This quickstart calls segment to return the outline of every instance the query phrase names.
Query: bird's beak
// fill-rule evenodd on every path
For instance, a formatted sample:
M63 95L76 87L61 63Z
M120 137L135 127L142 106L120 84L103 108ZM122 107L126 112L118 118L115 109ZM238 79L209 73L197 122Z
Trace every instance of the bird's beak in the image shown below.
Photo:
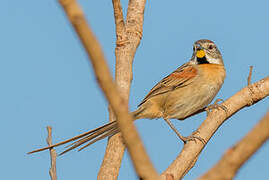
M205 57L205 52L203 48L204 47L200 47L202 46L198 44L194 45L196 46L196 57L201 58Z

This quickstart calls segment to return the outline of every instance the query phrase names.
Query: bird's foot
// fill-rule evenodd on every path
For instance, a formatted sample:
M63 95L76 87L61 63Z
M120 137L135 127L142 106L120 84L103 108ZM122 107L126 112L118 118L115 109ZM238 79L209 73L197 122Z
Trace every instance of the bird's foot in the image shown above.
M171 128L176 134L184 143L185 144L189 141L195 141L195 143L197 139L201 141L204 144L206 144L206 141L202 138L196 135L196 134L200 132L198 131L194 131L192 134L192 135L185 137L180 134L168 118L164 118L164 119L168 124Z
M182 136L180 139L184 142L185 145L188 141L195 141L196 143L197 140L201 141L205 146L206 142L205 139L202 138L202 137L195 135L199 132L198 131L194 131L192 134L192 135L186 137Z
M223 102L225 102L221 99L216 99L216 101L212 104L206 107L205 110L207 112L207 116L213 109L219 109L220 108L225 111L226 115L228 113L228 109L223 105L221 104L217 104L222 101Z

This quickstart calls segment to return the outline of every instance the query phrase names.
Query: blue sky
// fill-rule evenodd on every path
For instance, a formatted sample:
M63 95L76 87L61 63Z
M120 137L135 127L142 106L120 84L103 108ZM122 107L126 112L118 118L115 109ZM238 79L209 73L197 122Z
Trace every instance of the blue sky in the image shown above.
M85 53L77 37L69 23L63 11L56 0L36 1L32 0L24 1L12 1L4 0L0 2L1 35L0 52L0 109L2 146L0 150L1 158L1 179L36 179L45 180L49 179L48 170L50 165L48 152L31 155L26 155L27 152L39 147L46 146L46 126L50 124L53 128L53 141L57 142L101 125L108 120L107 103L95 81L94 75ZM269 14L268 8L269 2L265 0L255 1L232 0L222 1L205 0L203 1L148 1L146 5L143 37L135 57L133 69L134 73L130 97L130 109L135 110L136 106L156 83L190 58L192 53L192 45L194 41L205 38L215 41L222 53L227 71L227 77L224 84L217 97L225 100L246 85L250 65L254 65L253 82L268 76L269 62L268 58L269 26L268 22ZM188 180L196 178L215 164L225 151L248 132L268 110L269 103L267 98L255 105L241 110L222 125L203 151L195 166L184 179ZM164 121L160 120L138 120L136 124L152 161L159 172L164 171L184 146L167 126ZM93 145L89 148L79 153L74 151L58 158L57 165L58 178L67 180L76 179L95 179L105 151L106 139ZM115 62L114 52L115 44L115 29L113 11L111 1L103 0L96 1L80 0L87 18L102 45L112 73L114 72ZM241 169L235 179L239 180L268 178L268 162L269 146L268 141ZM183 121L172 120L180 132L184 135L188 135L198 127L205 118L205 112ZM119 179L137 180L130 159L126 153L120 172ZM124 12L127 8L127 0L122 1Z

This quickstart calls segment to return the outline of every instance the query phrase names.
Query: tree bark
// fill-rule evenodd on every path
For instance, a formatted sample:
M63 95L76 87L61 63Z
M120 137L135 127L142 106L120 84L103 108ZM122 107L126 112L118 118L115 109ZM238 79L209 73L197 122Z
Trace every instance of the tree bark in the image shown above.
M217 164L202 176L197 180L228 180L233 179L237 172L244 163L263 145L269 137L269 110L266 114L246 136L236 144L229 149L228 150Z

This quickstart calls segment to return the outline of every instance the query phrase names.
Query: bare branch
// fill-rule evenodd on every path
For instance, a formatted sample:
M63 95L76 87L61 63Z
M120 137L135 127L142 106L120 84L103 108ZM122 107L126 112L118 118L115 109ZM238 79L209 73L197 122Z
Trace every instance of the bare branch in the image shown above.
M115 85L111 76L102 51L101 47L99 43L93 34L85 18L81 9L75 0L58 0L64 9L69 19L77 33L90 59L96 75L97 81L100 87L103 91L105 96L110 104L117 118L118 125L120 129L129 152L134 164L136 171L140 178L145 179L157 179L158 175L150 161L149 157L148 157L138 134L133 123L132 117L128 111L128 104L126 100L120 97L118 90Z
M128 100L130 88L131 80L129 80L132 75L132 62L129 62L129 58L124 61L118 62L118 55L124 44L127 42L127 36L125 26L122 9L121 5L120 0L112 0L114 10L114 14L116 29L116 36L117 38L115 56L116 54L116 77L123 77L121 78L116 78L115 82L119 87L120 92L123 98L125 98L127 102ZM106 149L102 164L98 173L98 180L112 180L117 179L125 149L125 145L122 142L121 134L117 134L110 138L109 138ZM110 113L109 120L114 122L116 119L114 114L111 108L109 106L109 115ZM124 66L126 68L120 68Z
M114 11L115 22L116 28L116 35L117 39L115 51L116 61L115 81L122 96L127 102L129 98L130 87L133 75L132 70L132 65L135 53L138 46L140 42L141 37L143 28L143 13L135 13L138 12L144 12L145 4L145 0L130 0L129 3L127 15L127 19L132 19L133 19L132 23L127 20L127 23L124 23L124 20L120 0L112 0ZM105 154L98 176L98 180L113 180L117 179L125 147L122 142L121 134L117 134L110 138L108 142ZM135 33L130 33L130 26L138 27L140 33L136 33L134 29L133 31ZM114 121L116 120L110 107L110 121ZM136 35L139 34L139 36Z
M127 33L132 37L130 38L135 38L137 43L138 44L133 44L136 46L135 49L139 44L140 40L142 37L143 28L144 16L144 9L146 1L147 0L129 0L127 15L126 22Z
M223 156L219 162L212 168L209 171L199 178L199 180L222 180L233 179L240 167L259 149L265 142L269 137L269 110L267 113L259 123L257 123L255 127L241 140L235 145L228 150Z
M127 37L125 25L124 20L122 9L121 5L120 0L112 0L114 10L114 14L116 29L116 34L117 40L116 44L118 48L119 47L125 44L128 39Z
M250 66L249 74L248 79L248 85L252 84L251 83L251 80L252 76L253 66Z
M52 180L57 180L56 167L56 162L57 154L55 150L56 149L51 148L50 151L51 163L51 167L49 171L49 172L51 179ZM52 128L51 126L47 126L48 135L47 139L47 143L50 147L52 144Z
M269 76L249 86L242 89L234 95L221 104L221 106L225 107L226 111L221 108L215 109L209 113L206 119L197 130L197 134L207 142L226 119L244 107L249 105L249 102L257 102L262 99L269 95ZM179 155L169 167L162 174L162 178L167 174L172 174L175 179L179 179L183 177L183 176L189 169L193 162L199 155L205 145L199 141L195 142L190 140L184 147Z

